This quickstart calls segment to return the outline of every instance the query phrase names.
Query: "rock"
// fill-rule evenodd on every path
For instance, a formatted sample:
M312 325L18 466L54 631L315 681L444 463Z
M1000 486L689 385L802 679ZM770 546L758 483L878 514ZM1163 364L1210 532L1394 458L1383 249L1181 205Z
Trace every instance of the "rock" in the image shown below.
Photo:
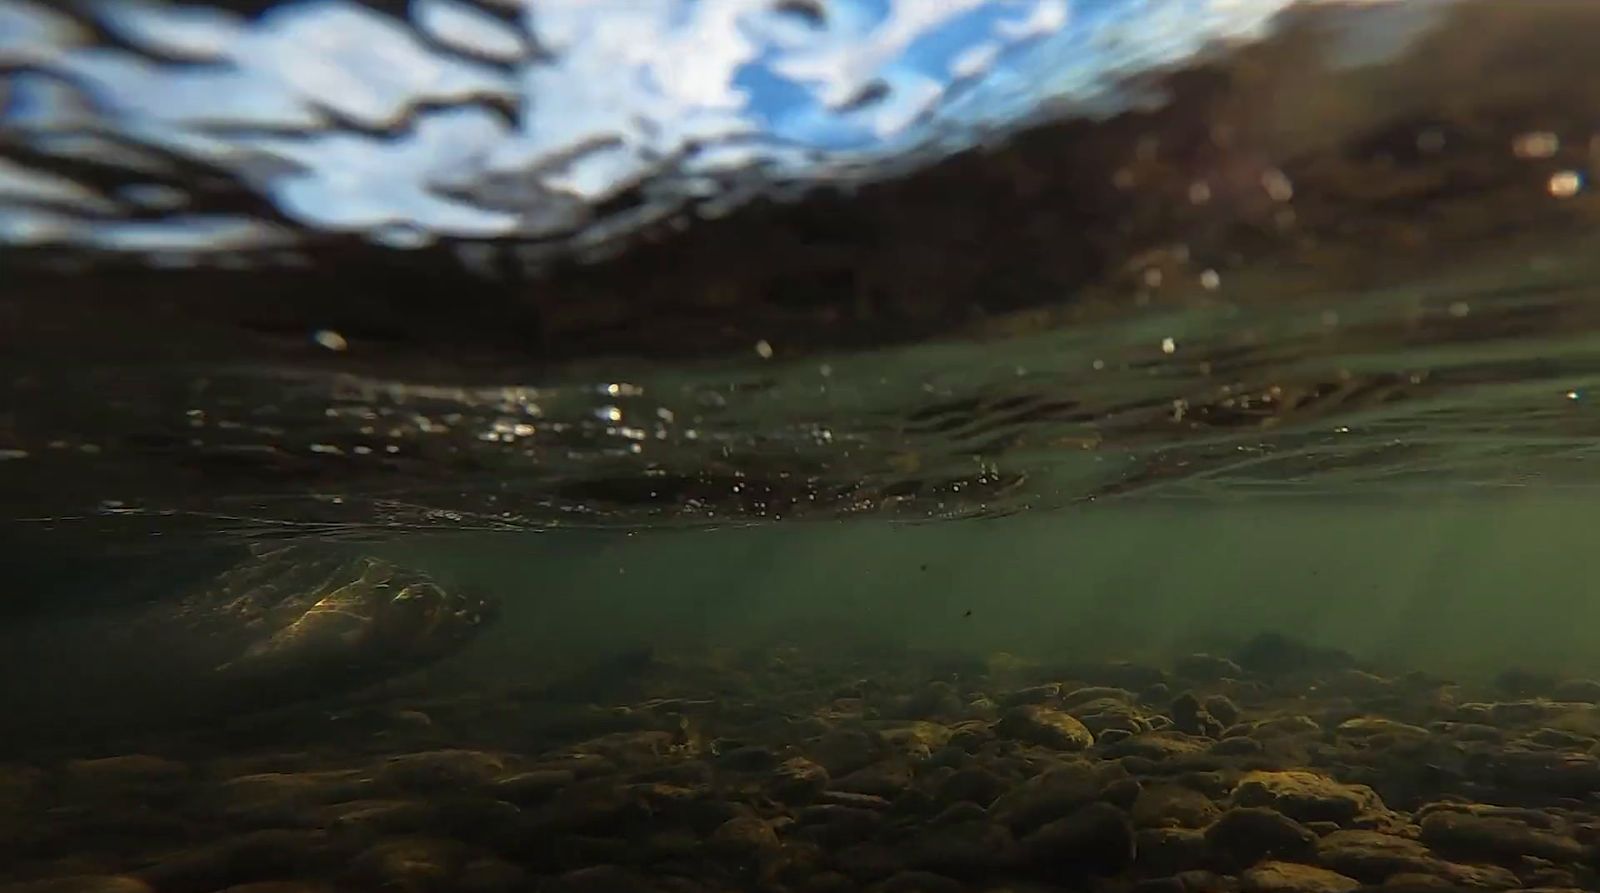
M1115 806L1125 811L1131 809L1140 796L1143 790L1143 784L1136 778L1122 778L1111 782L1103 788L1098 795L1099 800Z
M1252 738L1241 736L1223 738L1216 742L1209 750L1212 754L1231 757L1259 755L1265 750L1259 741Z
M795 757L781 763L773 774L770 786L774 796L780 801L793 805L803 805L816 799L828 785L830 780L827 770L819 764L802 757Z
M823 767L830 776L841 776L869 766L884 755L884 748L879 740L859 730L836 730L826 733L809 747L811 760Z
M1300 715L1292 715L1263 720L1256 723L1249 733L1250 737L1261 739L1307 735L1321 735L1322 726L1308 716Z
M1363 716L1347 720L1335 727L1335 737L1343 739L1367 743L1376 743L1380 740L1395 741L1430 737L1429 730L1420 727L1380 717Z
M1059 683L1046 683L1009 692L998 699L998 703L1005 707L1011 707L1034 704L1041 704L1056 700L1062 691Z
M1036 705L1026 705L1009 710L1001 719L997 729L1000 735L1034 744L1066 751L1078 751L1093 745L1093 735L1079 720L1064 712Z
M984 768L974 766L958 770L950 775L940 785L935 796L938 801L946 804L964 801L987 807L1009 788L1007 783L996 774Z
M796 815L800 827L797 833L825 847L834 847L857 841L870 836L885 822L881 811L826 804L806 807Z
M1135 693L1126 689L1110 686L1084 686L1062 694L1059 700L1062 709L1069 710L1093 702L1100 701L1128 706L1135 704L1139 698Z
M537 804L546 801L562 789L575 783L578 777L571 770L543 769L514 774L496 780L491 789L496 796L506 801L523 805Z
M137 872L139 877L163 893L203 893L250 882L285 879L316 873L331 866L337 854L326 831L274 829L252 832L195 849L183 851Z
M572 773L577 779L586 779L617 774L619 770L617 764L609 758L596 754L571 754L557 759L545 760L528 768L532 770L563 771Z
M747 816L730 819L717 828L708 840L708 845L713 852L740 858L757 858L766 856L781 848L781 842L777 834L767 822L755 816Z
M1176 876L1167 877L1149 878L1136 882L1130 889L1130 893L1188 893L1182 879Z
M904 764L894 763L882 763L861 769L834 780L830 785L830 789L843 792L876 796L892 799L911 784L912 777L910 768Z
M1442 853L1459 855L1465 858L1477 860L1487 859L1514 862L1528 856L1560 863L1578 861L1584 857L1586 849L1576 841L1554 832L1536 828L1510 817L1490 815L1479 815L1442 809L1428 813L1420 823L1422 840L1430 847Z
M874 843L858 843L839 849L833 856L833 862L840 870L854 878L868 880L886 878L907 868L906 859L898 849ZM853 883L848 889L853 893L861 887Z
M153 893L152 888L145 882L132 877L120 876L81 875L55 878L0 886L2 893Z
M1268 806L1297 821L1328 821L1343 824L1365 813L1382 811L1384 807L1377 794L1365 785L1345 785L1324 776L1308 771L1256 772L1246 773L1234 790L1232 800L1236 806Z
M398 835L423 833L435 823L435 812L429 804L414 800L364 800L332 805L318 812L318 821L339 840L353 840L368 846L381 838Z
M538 889L552 893L658 893L658 889L643 877L636 873L614 865L596 865L567 872L559 877L551 884L543 885Z
M737 772L760 772L769 770L778 765L780 761L777 755L769 748L754 745L733 748L718 755L716 762L719 768Z
M963 893L962 885L953 879L929 872L919 871L901 871L871 889L877 893Z
M1212 694L1202 700L1201 705L1205 711L1214 717L1225 726L1231 726L1238 722L1241 716L1241 712L1238 706L1227 696L1220 694Z
M476 858L467 862L455 879L452 890L462 893L515 893L528 888L527 872L516 864L493 858Z
M1166 732L1153 732L1135 736L1106 747L1105 755L1112 760L1133 757L1155 761L1160 761L1189 756L1203 752L1205 744L1181 734Z
M958 878L981 878L1011 867L1017 863L1020 851L1016 841L1007 829L980 816L970 820L937 824L920 833L908 844L911 854L911 864L919 868Z
M1174 672L1179 676L1193 681L1210 682L1242 677L1244 672L1240 665L1229 659L1202 653L1195 653L1179 659L1174 663Z
M1307 858L1315 852L1317 836L1295 820L1270 809L1255 807L1243 807L1228 810L1204 831L1208 850L1219 865L1234 869L1246 867L1264 858L1296 859Z
M1021 844L1022 858L1028 865L1054 871L1067 871L1103 875L1116 874L1132 865L1137 857L1135 832L1128 818L1121 810L1104 803L1092 803L1069 816L1046 824L1025 837Z
M1348 893L1360 887L1359 882L1335 872L1310 866L1284 862L1268 861L1245 871L1240 877L1241 889L1246 893Z
M828 790L822 793L818 798L821 803L877 811L887 810L893 805L889 799L880 796L860 793Z
M379 771L379 779L405 791L421 793L444 791L458 791L464 788L487 786L504 773L506 767L504 758L497 755L469 750L442 750L402 755L389 758Z
M309 809L331 803L354 801L370 795L374 787L369 777L358 771L333 771L300 773L262 773L228 779L217 789L218 810L224 817L253 824L282 826L293 823Z
M1186 734L1210 738L1220 738L1224 725L1204 709L1199 700L1193 693L1185 692L1173 700L1168 710L1176 729Z
M1459 865L1436 858L1422 842L1374 831L1340 830L1323 837L1317 844L1317 862L1322 866L1367 883L1382 883L1396 876L1427 876L1441 879L1455 886L1485 889L1506 889L1518 886L1517 878L1507 870L1495 866Z
M1204 833L1198 830L1174 828L1147 828L1136 832L1137 863L1143 871L1151 873L1176 872L1186 867L1205 863L1207 859L1207 845Z
M1102 778L1094 766L1087 763L1071 763L1033 777L1000 796L990 807L990 812L1014 831L1022 833L1054 820L1064 817L1094 800L1102 787Z
M1141 791L1131 810L1131 818L1136 828L1205 828L1220 815L1220 809L1206 796L1188 787L1169 784L1147 786Z
M70 761L64 768L64 782L69 792L85 796L105 797L109 796L146 798L176 791L187 779L190 771L185 764L149 755L131 755Z

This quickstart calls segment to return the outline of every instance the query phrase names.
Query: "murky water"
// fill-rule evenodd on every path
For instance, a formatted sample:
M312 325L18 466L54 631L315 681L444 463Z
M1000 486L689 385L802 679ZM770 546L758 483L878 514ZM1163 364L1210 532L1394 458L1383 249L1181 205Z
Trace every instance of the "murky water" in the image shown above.
M49 4L0 0L0 516L0 886L8 893L292 893L296 891L1101 891L1600 890L1600 666L1592 550L1600 348L1594 251L1598 8L1579 3L867 2Z

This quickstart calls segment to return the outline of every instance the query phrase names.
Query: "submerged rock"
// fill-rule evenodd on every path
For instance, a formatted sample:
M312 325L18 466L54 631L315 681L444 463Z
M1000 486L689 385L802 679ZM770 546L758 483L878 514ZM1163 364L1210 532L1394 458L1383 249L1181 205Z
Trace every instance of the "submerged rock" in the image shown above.
M1209 851L1219 865L1236 869L1248 866L1264 858L1295 859L1306 858L1315 852L1317 835L1295 820L1270 809L1254 807L1242 807L1229 810L1204 831L1205 841Z
M1134 828L1125 813L1107 803L1093 803L1072 814L1040 827L1021 841L1022 857L1027 864L1055 871L1064 870L1094 874L1116 874L1133 864L1138 851Z
M1383 803L1371 788L1361 785L1347 785L1310 771L1259 771L1246 774L1235 788L1232 799L1237 806L1267 806L1301 822L1327 821L1340 824L1348 822L1360 815L1383 810Z
M1268 861L1247 870L1240 876L1242 893L1348 893L1360 887L1360 883L1352 878L1322 868L1292 863Z
M1066 751L1076 751L1085 749L1093 744L1093 735L1083 723L1069 714L1062 711L1035 705L1026 705L1009 710L1001 719L997 729L1001 735L1034 744Z

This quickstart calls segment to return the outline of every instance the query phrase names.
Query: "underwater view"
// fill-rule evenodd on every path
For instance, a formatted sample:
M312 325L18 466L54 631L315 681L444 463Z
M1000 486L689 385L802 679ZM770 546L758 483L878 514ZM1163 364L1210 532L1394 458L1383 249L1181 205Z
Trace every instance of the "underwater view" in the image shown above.
M1549 0L0 0L0 893L1269 893L1600 890L1600 190L1600 2Z

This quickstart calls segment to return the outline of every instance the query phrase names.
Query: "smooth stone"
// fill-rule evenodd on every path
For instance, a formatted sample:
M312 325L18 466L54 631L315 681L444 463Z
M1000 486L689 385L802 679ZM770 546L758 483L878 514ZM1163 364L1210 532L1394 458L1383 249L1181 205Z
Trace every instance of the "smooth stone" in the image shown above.
M1228 810L1207 828L1204 833L1208 849L1220 865L1237 869L1249 866L1264 858L1298 859L1308 857L1315 852L1317 836L1303 825L1284 815L1270 809L1255 807L1242 807Z
M1093 745L1093 735L1081 721L1062 711L1036 705L1026 705L1009 710L1000 720L997 730L1000 735L1029 743L1066 751L1080 751Z
M1360 887L1360 883L1352 878L1322 868L1292 863L1268 861L1247 870L1240 876L1241 887L1244 893L1348 893Z
M1011 833L1004 827L981 816L970 820L938 823L924 830L907 843L911 864L918 868L960 878L980 878L1017 864L1020 848Z
M658 889L649 880L635 872L613 865L594 865L570 871L557 877L553 883L541 886L539 890L553 893L658 893Z
M1138 702L1138 696L1128 689L1111 686L1085 686L1063 693L1059 698L1061 708L1068 710L1093 702L1100 701L1129 706Z
M1396 876L1421 875L1439 878L1457 886L1484 889L1508 889L1519 885L1516 876L1502 867L1482 865L1459 865L1436 858L1422 842L1376 831L1340 830L1323 837L1317 844L1317 862L1323 866L1367 883L1382 883Z
M893 875L871 889L877 893L963 893L962 885L957 881L935 873L922 871L903 871Z
M1097 796L1099 800L1113 805L1125 811L1130 809L1138 799L1143 789L1143 785L1137 778L1124 778L1113 781L1104 787Z
M1175 828L1149 828L1136 831L1137 864L1146 871L1155 873L1179 871L1186 867L1205 863L1207 859L1207 845L1204 833L1198 830Z
M1292 715L1272 718L1258 721L1248 735L1257 739L1298 736L1303 735L1320 735L1323 727L1310 717L1302 715Z
M1069 816L1049 823L1028 834L1021 842L1022 858L1027 864L1052 871L1065 870L1100 875L1116 874L1134 864L1137 851L1135 831L1125 813L1107 803L1091 803Z
M995 802L1009 787L1005 780L987 769L977 766L973 766L958 770L946 778L937 789L936 798L940 803L970 802L985 807Z
M496 796L510 802L526 805L544 802L561 790L577 782L577 775L569 770L543 769L519 773L497 779L491 789Z
M368 800L337 804L321 809L318 817L321 824L337 837L371 841L399 834L414 834L424 832L435 823L435 811L429 803L412 800Z
M1236 736L1232 737L1224 737L1209 748L1210 753L1220 756L1255 756L1264 752L1264 746L1255 739L1243 736Z
M1215 739L1221 737L1225 725L1207 711L1195 694L1186 691L1173 700L1167 711L1178 731L1186 734Z
M0 893L153 893L151 886L143 881L133 877L119 876L82 875L55 878L0 886Z
M717 828L708 839L708 844L712 851L738 857L759 856L780 849L781 842L776 832L766 821L754 816L744 816L730 819Z
M899 763L883 763L855 771L832 781L828 787L832 790L847 793L893 798L911 784L912 774L909 767Z
M1422 841L1439 852L1476 860L1489 859L1515 861L1528 856L1559 862L1573 862L1584 858L1587 849L1575 840L1553 832L1539 829L1512 818L1439 810L1427 814L1420 823Z
M803 757L796 757L785 761L774 771L770 786L775 797L781 801L793 805L801 805L813 801L828 787L830 780L827 770L819 764Z
M528 885L527 871L514 863L491 857L473 858L463 866L454 878L453 889L459 893L515 893L526 889Z
M286 879L315 873L331 866L338 855L332 845L331 835L319 830L272 829L256 831L187 851L136 872L138 876L163 893L203 893L249 882Z
M907 867L907 860L900 850L880 844L868 842L844 846L834 853L832 859L834 865L852 878L870 880L885 878L903 870ZM859 886L852 884L850 891L860 890Z
M882 757L885 749L879 740L859 730L834 730L825 734L809 747L811 759L825 769L830 776L841 776L867 767Z
M1014 831L1024 832L1065 816L1094 800L1103 786L1102 774L1090 763L1070 763L1033 777L1003 794L990 806L991 813Z
M1343 824L1365 813L1382 811L1384 807L1380 798L1371 788L1363 785L1346 785L1319 774L1307 771L1257 771L1245 774L1233 792L1232 802L1239 807L1268 806L1298 821L1329 821Z
M1242 712L1232 699L1222 694L1212 694L1202 699L1201 705L1205 711L1214 717L1225 726L1231 726L1238 722L1241 717Z
M758 772L770 770L779 764L780 760L776 754L768 748L756 745L747 745L734 748L718 755L716 761L719 767L727 770L746 772Z
M216 795L221 813L226 817L256 823L288 824L307 809L331 803L354 801L369 795L374 787L369 777L358 771L333 771L309 773L262 773L229 779L220 785Z
M1132 805L1131 818L1136 828L1205 828L1221 814L1220 808L1202 793L1186 786L1163 784L1146 786Z
M488 786L505 773L506 763L502 756L470 750L440 750L402 755L389 758L379 769L379 779L403 790L421 793L444 791L458 791L463 788Z
M1061 693L1061 685L1057 683L1046 683L1012 691L1001 696L997 701L1001 706L1008 707L1041 704L1058 699Z
M183 763L149 755L135 754L130 755L70 761L64 768L64 780L69 788L87 792L127 794L146 794L162 789L172 788L183 783L189 777L189 768Z

